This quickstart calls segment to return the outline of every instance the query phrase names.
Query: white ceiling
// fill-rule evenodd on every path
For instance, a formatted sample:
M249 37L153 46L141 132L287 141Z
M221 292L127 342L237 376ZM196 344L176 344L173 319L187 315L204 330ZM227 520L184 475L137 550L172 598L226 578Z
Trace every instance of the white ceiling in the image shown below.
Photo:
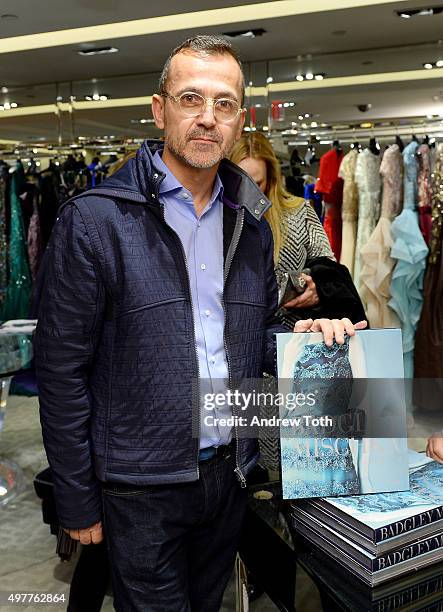
M422 69L422 62L443 59L443 21L443 15L406 20L398 18L394 10L438 6L442 1L408 1L302 15L205 28L205 32L221 32L263 27L267 31L264 36L253 39L235 39L234 43L242 55L247 80L259 87L264 86L268 75L272 75L274 83L293 81L297 72L320 71L331 77ZM158 74L170 50L194 31L183 30L98 42L98 46L117 46L120 53L82 58L76 51L95 44L66 45L0 55L0 86L8 86L9 94L0 94L0 104L8 99L17 102L21 107L55 103L57 81L58 92L66 101L72 92L78 99L96 90L110 95L112 99L151 95L155 90ZM372 119L412 117L443 113L443 79L298 91L276 94L270 97L297 102L292 113L286 112L284 125L288 125L301 112L310 112L327 124ZM0 39L40 32L44 32L238 5L238 0L168 1L157 3L139 0L56 0L1 0L0 15L13 14L19 17L14 21L0 19ZM141 107L75 111L75 135L95 136L103 134L144 136L155 133L150 125L136 126L131 119L149 116L149 109ZM56 140L58 126L56 118L53 114L7 117L6 112L0 115L0 139L29 140L32 136ZM68 112L63 120L63 138L69 142L72 133ZM356 104L371 103L373 108L365 115L356 109ZM259 120L266 124L266 113L259 109ZM242 0L242 5L251 4L253 0ZM251 101L266 103L264 98Z

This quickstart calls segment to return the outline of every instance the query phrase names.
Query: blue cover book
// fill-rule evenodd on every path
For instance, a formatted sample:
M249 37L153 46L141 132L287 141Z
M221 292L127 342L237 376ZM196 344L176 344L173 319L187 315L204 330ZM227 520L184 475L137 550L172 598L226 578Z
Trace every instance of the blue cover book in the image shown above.
M285 401L280 410L281 465L283 499L289 499L354 495L409 490L408 457L406 434L406 411L403 385L398 383L404 378L401 331L396 329L358 331L352 338L346 337L344 345L325 346L321 333L290 333L277 335L278 391ZM372 437L365 435L367 431L396 432L395 437L389 433ZM346 436L348 421L353 423L351 436ZM360 434L355 424L362 420L365 425Z

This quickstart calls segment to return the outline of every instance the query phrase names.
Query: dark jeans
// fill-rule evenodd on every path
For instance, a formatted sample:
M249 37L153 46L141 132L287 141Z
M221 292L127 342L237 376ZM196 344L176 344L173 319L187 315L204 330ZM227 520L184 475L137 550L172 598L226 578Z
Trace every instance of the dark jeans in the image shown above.
M104 523L110 559L115 609L119 612L217 612L221 605L223 594L232 572L247 501L246 489L241 489L234 473L234 451L228 449L214 458L200 463L200 480L189 483L141 487L105 484L103 489Z

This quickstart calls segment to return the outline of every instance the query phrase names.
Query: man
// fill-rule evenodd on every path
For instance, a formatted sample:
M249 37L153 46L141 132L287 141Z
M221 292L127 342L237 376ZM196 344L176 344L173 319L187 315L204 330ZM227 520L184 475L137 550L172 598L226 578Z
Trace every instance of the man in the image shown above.
M54 231L36 338L37 363L44 442L54 475L59 516L62 526L83 544L100 542L105 531L110 557L116 610L212 612L218 610L232 568L246 502L245 477L258 458L254 440L233 440L235 431L205 425L201 408L193 412L194 389L205 379L214 390L224 380L254 378L274 369L274 333L281 330L274 317L277 305L271 230L262 217L269 204L254 182L238 168L224 159L242 132L244 83L238 58L229 43L217 36L196 36L175 49L164 66L158 95L153 96L152 107L157 127L165 131L164 149L151 150L146 142L135 158L97 188L74 199L63 210ZM299 322L299 330L323 330L329 344L334 336L342 342L345 328L352 335L355 329L349 321ZM192 436L193 416L200 434Z

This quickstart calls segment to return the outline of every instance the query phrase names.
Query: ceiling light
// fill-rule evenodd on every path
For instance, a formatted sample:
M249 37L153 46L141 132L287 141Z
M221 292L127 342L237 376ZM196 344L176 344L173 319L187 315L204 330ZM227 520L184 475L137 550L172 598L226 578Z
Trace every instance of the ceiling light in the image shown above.
M267 77L266 82L267 84L268 82L268 84L273 82L273 78L274 77L271 76Z
M17 108L18 104L14 102L12 102L10 106L12 107L10 108Z
M364 129L368 129L373 127L373 123L367 122L366 123L362 123L361 122L360 127Z
M100 99L100 95L98 94L93 94L92 99L95 101L99 101Z
M443 12L443 6L439 6L435 7L432 7L420 9L397 11L396 12L398 16L404 19L409 19L413 17L424 16L432 16L437 15Z
M435 65L440 68L441 67L443 67L443 60L438 60Z
M7 91L9 91L7 87L3 86L5 87L2 87L0 91L5 94L9 92Z
M299 115L298 118L299 120L303 120L304 116L303 115Z
M304 80L304 76L300 74L299 75L295 75L297 76L295 77L297 81L302 81Z
M431 69L433 68L433 64L428 62L427 62L423 64L423 67L426 69Z
M268 131L269 129L270 128L266 125L264 125L262 129L264 130L262 131Z
M87 50L83 50L77 51L78 54L82 56L89 56L107 54L119 52L119 49L114 47L104 47L100 48L96 48Z
M322 73L318 73L320 74L315 74L314 76L315 80L319 80L319 81L324 79L325 75Z
M258 36L262 36L266 31L265 29L261 28L255 28L257 29L242 30L229 32L225 32L224 35L233 38L239 37L254 38Z
M10 103L6 102L5 104L4 102L4 109L6 110L10 110L11 108L11 107Z
M314 121L312 123L311 121L311 126L312 128L316 128L318 127L318 123Z
M252 130L251 129L249 126L245 126L244 129L244 131L248 132Z
M305 113L304 117L307 118L309 118L311 115L309 113Z
M313 73L307 73L305 76L306 79L308 80L312 80L314 77Z
M100 101L106 101L108 98L108 96L103 94L104 95L100 95L99 98Z
M282 105L286 108L290 107L289 106L289 103L287 102L286 102Z
M307 129L308 127L308 126L306 123L302 123L302 126L300 126L304 129Z
M258 104L255 104L256 109L257 108L261 108L262 105L260 103L256 103Z
M295 102L290 102L289 105L290 107L294 107L295 106Z
M88 95L85 95L85 100L90 101L92 101L92 96Z

